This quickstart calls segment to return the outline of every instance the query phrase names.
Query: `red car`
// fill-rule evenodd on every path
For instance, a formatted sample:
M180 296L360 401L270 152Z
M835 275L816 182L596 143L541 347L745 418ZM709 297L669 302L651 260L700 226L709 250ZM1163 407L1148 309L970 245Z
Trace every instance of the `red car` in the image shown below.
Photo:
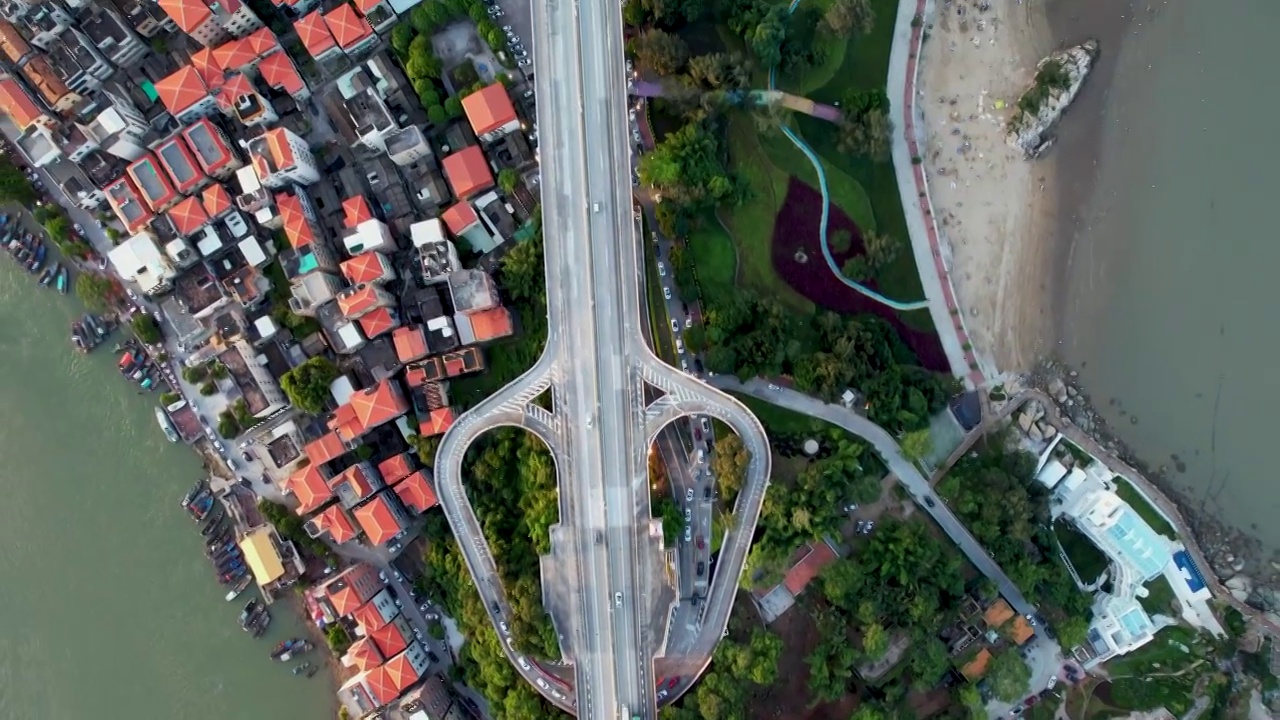
M696 545L698 549L704 549L705 545L703 538L700 534L696 538Z
M678 683L680 679L680 675L672 678L667 682L666 687L669 690L674 688Z

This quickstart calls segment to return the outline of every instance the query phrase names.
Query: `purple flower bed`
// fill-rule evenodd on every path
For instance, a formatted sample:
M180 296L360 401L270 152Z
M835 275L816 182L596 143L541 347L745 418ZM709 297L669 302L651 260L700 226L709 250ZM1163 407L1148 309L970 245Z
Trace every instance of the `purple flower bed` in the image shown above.
M821 220L822 197L819 191L792 177L784 203L775 220L771 255L774 269L786 283L820 307L846 315L871 314L886 320L916 355L923 367L936 372L950 372L950 366L936 334L912 329L903 323L896 311L850 288L831 272L824 260L818 238ZM851 234L850 248L843 253L832 250L837 266L842 266L847 259L863 252L861 232L854 222L841 210L833 204L829 218L829 233L845 230ZM871 289L878 290L874 280L864 284Z

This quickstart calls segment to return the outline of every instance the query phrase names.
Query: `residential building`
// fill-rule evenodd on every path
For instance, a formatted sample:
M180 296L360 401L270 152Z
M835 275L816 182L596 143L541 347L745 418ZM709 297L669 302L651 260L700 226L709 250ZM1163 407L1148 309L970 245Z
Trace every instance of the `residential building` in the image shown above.
M413 325L397 328L393 334L393 342L396 350L397 356L401 363L410 363L423 358L429 354L429 350L422 325Z
M212 182L200 167L194 154L181 134L176 134L159 143L155 148L155 154L172 181L174 189L182 195L190 195Z
M58 123L55 117L39 104L17 80L11 77L2 77L0 81L0 107L19 129L24 132L34 126L50 130L57 129Z
M149 0L115 0L116 6L135 31L144 38L152 38L162 31L173 32L178 32L178 27L175 21L157 4Z
M15 22L34 46L47 51L57 43L64 32L73 25L72 17L56 3L47 1L29 4L29 9Z
M487 160L479 147L474 145L455 152L444 158L442 164L445 175L455 196L460 200L465 200L495 186L494 178Z
M497 247L498 243L481 221L473 206L465 200L455 204L446 210L440 218L456 238L465 243L474 252L480 254L488 253Z
M472 720L472 715L455 696L439 673L427 677L423 683L403 696L400 705L412 720Z
M341 263L340 267L343 274L352 285L387 282L395 278L394 269L386 256L376 251L363 253Z
M222 180L230 178L243 164L234 153L232 146L224 132L208 118L201 118L182 131L182 135L193 154L202 171L211 177Z
M210 220L214 220L235 211L235 206L224 185L220 184L214 184L206 188L199 197L203 209Z
M150 129L148 124L139 117L113 106L103 110L88 124L75 126L82 135L83 140L69 157L74 162L79 162L92 151L99 150L128 161L136 161L146 153L145 139Z
M429 662L421 645L415 641L403 652L367 674L364 683L372 697L381 705L390 704L425 675L429 666Z
M246 127L253 127L271 124L277 121L279 117L270 101L260 93L249 78L244 74L236 73L229 78L223 87L219 98L224 110L233 115Z
M408 412L410 406L403 395L399 385L393 379L387 378L368 388L358 391L352 395L348 402L340 406L328 423L330 429L334 431L342 442L350 445L373 429L392 421Z
M336 275L326 272L310 272L291 284L289 304L291 311L296 314L314 318L321 306L335 299L344 286L342 280Z
M329 481L330 488L342 507L349 510L354 508L370 497L384 486L382 479L378 476L369 462L363 461L352 465L333 477Z
M362 284L344 290L339 294L337 301L342 314L349 319L357 319L378 309L392 308L396 304L393 296L382 288L372 284Z
M218 16L204 0L157 0L158 4L175 23L180 30L202 45L212 47L228 39L230 35ZM239 5L238 0L231 0L232 5Z
M315 317L320 324L327 343L334 352L343 355L353 354L365 347L367 341L356 321L346 318L336 302L330 302L316 307Z
M295 510L300 516L305 516L315 511L331 500L333 496L328 484L327 476L320 464L312 463L295 471L285 482L284 489L286 493L293 495L298 504Z
M12 65L21 66L33 53L32 48L13 23L6 20L0 20L0 50Z
M45 167L64 157L58 142L49 131L41 127L35 126L18 138L16 144L34 167Z
M135 233L143 228L150 222L154 215L143 199L131 178L127 175L120 178L103 189L108 202L125 228L127 233Z
M343 105L358 143L369 150L377 152L386 152L386 138L399 129L386 104L377 91L376 84L370 73L362 65L338 78L336 87L343 100Z
M82 95L68 87L45 55L34 55L21 67L21 73L32 87L37 91L48 106L57 112L67 114L84 99Z
M386 585L378 576L378 570L370 565L361 563L347 569L320 587L317 594L335 618L349 615L384 589Z
M199 72L192 65L185 65L154 84L154 90L165 107L181 125L188 125L200 118L209 116L219 108L216 99L209 91Z
M294 29L307 51L317 63L322 63L342 55L342 50L338 45L325 21L324 15L317 9L306 14L294 22Z
M452 273L448 279L449 288L455 312L462 314L472 314L495 307L500 305L500 298L496 285L488 274L478 269L464 269Z
M286 577L286 568L283 557L288 556L297 560L297 554L290 544L282 540L271 525L263 525L248 531L237 541L246 563L252 573L258 586L265 592Z
M380 461L377 467L378 472L387 486L393 486L406 478L413 472L414 462L409 452L403 452Z
M311 91L292 60L284 50L279 50L268 54L259 61L257 69L263 81L271 88L287 93L299 104L306 102L311 96Z
M380 220L374 219L371 214L365 219L345 222L348 231L343 238L343 245L349 254L354 255L374 251L389 253L395 252L398 247L387 225ZM349 199L344 205L353 201L364 203L363 197L357 196Z
M129 165L126 172L138 190L140 196L154 213L160 213L175 205L181 198L165 173L160 169L159 162L153 154L148 151L143 157Z
M447 238L444 232L444 224L438 217L412 224L410 230L412 243L418 252L424 280L428 282L445 279L447 275L460 268L461 264L456 248Z
M65 196L71 199L81 208L88 211L98 211L107 200L106 194L98 187L78 165L72 164L69 168L65 168L64 174L57 180Z
M127 69L138 63L146 56L150 49L123 17L110 8L97 6L90 12L79 19L79 27L91 40L100 53L110 62L120 68Z
M355 0L355 7L374 31L380 33L394 25L397 20L397 15L387 0Z
M231 377L245 401L248 412L254 417L264 418L289 405L287 398L280 389L275 378L265 365L265 359L243 340L237 340L226 350L217 357L227 368Z
M115 72L115 66L106 59L89 37L79 30L73 28L63 35L59 42L52 46L48 52L48 56L53 67L67 87L85 96L102 87L103 82L110 78Z
M354 510L353 515L363 530L370 545L386 545L408 527L410 519L394 492L387 491L377 494L370 500Z
M478 91L464 97L461 102L466 116L476 137L483 142L491 142L520 129L521 124L505 85L499 82L495 82Z
M366 20L358 14L350 4L344 2L324 15L324 21L337 46L349 56L357 55L370 49L377 43L377 36Z
M274 194L260 183L253 167L245 166L235 171L236 180L241 192L235 196L236 206L242 211L251 215L259 225L269 229L282 229L283 220L277 211Z
M272 0L273 4L288 18L295 19L306 14L320 4L319 0Z
M108 252L108 258L118 274L127 281L137 282L143 293L150 295L159 294L171 288L176 275L172 264L167 256L161 252L154 237L149 233L140 233L131 236Z
M196 265L180 275L174 280L173 293L182 309L197 320L212 318L221 310L227 307L230 302L221 287L208 268L202 265Z
M415 472L394 487L396 493L405 507L413 513L421 514L438 504L438 499L430 483L427 470L423 469ZM450 415L450 425L452 422L452 411L449 411Z
M465 345L487 342L509 336L514 332L514 326L511 314L506 307L498 306L468 314L459 313L454 316L454 323L457 330L460 342Z
M209 223L210 219L203 205L198 197L188 197L181 201L168 212L169 219L177 233L185 238L195 234Z
M343 544L359 537L359 532L348 513L341 505L333 504L311 518L303 527L312 538L319 538L327 534L332 542L336 544Z
M281 189L293 184L307 185L317 182L320 178L319 169L306 141L295 133L284 127L276 127L259 136L244 143L250 157L250 164L254 167L260 182L268 188Z
M356 319L364 336L370 340L386 333L391 332L399 326L401 321L395 308L381 307L362 315Z
M417 126L410 126L393 131L385 135L385 150L392 161L399 166L408 166L416 161L432 157L433 151L425 136Z

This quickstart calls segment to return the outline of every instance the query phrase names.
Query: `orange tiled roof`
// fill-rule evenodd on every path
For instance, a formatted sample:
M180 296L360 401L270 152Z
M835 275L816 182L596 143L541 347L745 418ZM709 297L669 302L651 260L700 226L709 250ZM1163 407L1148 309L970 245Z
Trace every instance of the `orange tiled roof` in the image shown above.
M177 115L197 104L208 96L208 90L198 71L190 65L186 65L162 79L153 86L159 97L171 114Z
M366 16L375 9L381 5L382 5L385 0L354 0L355 5L362 15Z
M416 512L421 513L436 505L438 501L434 491L427 479L426 470L419 470L394 487L395 491L405 505Z
M398 324L398 320L388 308L380 307L361 316L358 322L366 338L370 340L395 328Z
M336 613L340 616L345 616L350 614L360 607L362 602L359 593L352 584L345 582L340 583L331 583L328 587L327 596Z
M338 46L345 50L353 47L373 35L373 31L368 22L354 11L349 3L342 3L323 17L331 34Z
M976 654L972 660L961 668L961 673L967 679L971 681L975 681L981 678L986 674L992 655L988 649L984 648Z
M370 600L355 610L351 615L352 619L364 632L368 637L372 637L376 631L384 627L387 623L373 601ZM382 656L394 655L398 650L389 653L382 652Z
M800 594L814 577L827 565L836 559L836 554L826 542L817 541L810 545L810 551L785 574L783 583L794 596Z
M421 325L398 327L393 334L393 341L398 359L405 364L426 356L429 352L425 337L424 331Z
M215 218L232 209L233 205L229 194L222 184L213 184L205 189L201 196L203 209L210 218Z
M353 440L371 429L391 421L406 413L410 408L391 378L385 378L377 384L354 393L348 403L340 408L336 416L330 426L339 425L341 432Z
M286 131L283 127L276 127L266 132L264 136L274 164L277 169L284 169L293 167L296 163L292 148L289 143Z
M342 206L344 213L344 223L346 228L353 229L362 222L372 220L373 216L365 197L361 195L357 195L348 198L343 202Z
M189 34L194 32L211 17L212 11L200 0L159 0L158 4L167 15L169 15L183 32Z
M354 318L359 317L375 308L380 301L375 285L367 285L355 288L353 292L340 294L337 300L339 308L344 316L348 318Z
M224 43L213 50L213 56L220 67L227 70L239 70L253 63L259 57L253 51L246 39L235 39Z
M346 654L347 664L355 667L361 672L372 670L383 663L383 657L378 650L372 639L366 637L358 640L351 645Z
M292 248L297 249L307 246L316 240L315 234L310 222L303 210L300 200L293 193L275 193L274 198L283 223L283 230Z
M426 368L420 365L414 365L406 369L405 380L408 387L413 388L421 386L427 383L430 379L427 372Z
M15 64L30 52L30 46L17 28L11 23L5 20L0 20L0 47L11 62Z
M369 631L369 635L375 642L382 655L386 657L393 657L404 651L408 646L408 640L404 636L397 624L393 623L386 623L373 630Z
M248 49L254 53L255 57L261 58L274 51L280 48L278 40L273 31L268 27L262 27L243 39Z
M297 514L304 516L316 510L333 497L328 484L325 480L317 463L313 462L307 466L294 472L286 482L286 486L299 502Z
M356 497L363 498L372 495L374 491L372 479L364 470L363 464L357 464L349 467L329 481L329 487L335 491L343 485L347 485L353 490Z
M365 682L378 705L388 705L400 696L395 684L385 664L372 670L366 675Z
M455 196L462 200L494 185L494 178L483 153L478 146L471 146L443 158L443 169Z
M312 466L317 466L341 456L347 452L345 445L335 432L330 432L307 444L304 448L304 453L310 460Z
M395 688L396 695L398 696L420 679L421 675L415 670L406 653L401 653L384 664L387 677Z
M208 118L201 118L186 128L183 132L183 137L192 149L202 169L207 173L214 173L232 162L234 158L220 131ZM211 157L203 154L206 149L217 154Z
M357 520L364 530L369 542L374 545L382 545L389 541L402 530L390 506L386 493L380 493L367 503L355 509L354 513Z
M440 217L452 233L457 236L471 226L479 221L478 215L469 203L461 201L448 208Z
M203 48L191 55L190 65L196 70L206 87L211 90L221 87L224 81L223 72L226 66L220 63L213 50L207 48Z
M340 268L344 276L354 285L374 282L382 277L382 269L380 258L377 253L371 252L362 254L341 263Z
M285 51L279 50L269 54L258 64L258 70L262 78L270 87L279 89L292 95L301 92L306 85L296 67Z
M431 412L427 420L421 422L419 428L420 434L426 437L430 437L443 434L451 427L456 417L452 409L446 407L436 409Z
M325 21L319 10L314 10L294 22L294 29L307 50L316 59L337 45Z
M12 77L0 79L0 108L8 115L21 131L24 131L43 117L48 117L46 113L38 106L33 98Z
M378 470L385 484L389 486L397 483L412 474L412 463L408 452L403 452L384 460L378 464Z
M984 614L984 619L987 625L994 629L998 628L1016 615L1010 605L1004 599L999 599L987 608Z
M348 542L356 538L358 534L352 522L340 504L333 504L313 517L312 521L321 532L328 532L333 542L340 544Z
M498 129L517 119L516 111L505 86L498 81L463 98L461 102L464 111L476 135L480 136Z
M512 334L514 330L511 315L508 309L502 306L498 306L468 316L472 326L473 334L477 342L482 342L508 336Z
M168 213L169 217L177 231L184 236L190 235L208 223L209 218L198 198L193 196L185 199L172 208Z
M242 73L236 72L229 77L217 97L218 104L224 112L231 113L235 108L238 99L245 96L258 95L257 91L252 82Z

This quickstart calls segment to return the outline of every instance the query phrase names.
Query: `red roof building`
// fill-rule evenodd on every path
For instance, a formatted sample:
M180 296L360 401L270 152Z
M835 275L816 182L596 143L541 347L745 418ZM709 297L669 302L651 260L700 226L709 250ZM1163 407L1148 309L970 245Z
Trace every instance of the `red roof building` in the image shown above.
M363 637L351 644L342 660L344 666L355 667L358 671L366 672L380 666L385 660L370 637Z
M798 596L817 575L829 564L835 560L837 556L833 549L824 541L816 541L807 546L808 550L800 561L795 564L786 573L782 583L793 596Z
M354 514L357 521L363 529L370 544L377 545L384 545L401 532L404 528L397 513L392 506L387 493L383 492L375 496L368 502L356 508Z
M154 216L140 194L131 178L126 174L110 184L103 189L109 203L128 233L135 233L150 222Z
M269 27L262 27L244 38L244 41L248 43L248 47L257 57L262 58L281 47L275 34Z
M348 616L384 588L385 584L378 576L378 570L372 566L361 563L345 570L322 587L325 595L337 616Z
M408 452L403 452L384 460L378 464L378 471L386 485L391 486L408 477L413 471L411 458Z
M347 506L353 506L359 501L370 496L381 486L374 485L374 480L366 470L367 463L358 463L343 471L329 480L329 487Z
M460 102L476 136L485 139L511 131L519 127L519 121L516 111L505 86L498 81L464 97Z
M154 84L155 91L166 108L174 117L179 117L200 105L207 102L210 96L209 91L197 70L190 65L185 65Z
M383 657L393 657L404 651L409 646L409 641L404 635L398 623L385 623L374 629L367 629L368 636L373 639Z
M316 235L313 227L302 206L300 199L291 193L281 192L274 195L277 208L283 224L283 231L291 246L295 249L300 249L316 241Z
M237 12L241 6L240 0L224 0L219 3L208 3L204 0L158 0L158 4L182 31L204 45L210 45L225 37L227 33L219 18L211 9L210 4L218 8L219 13L228 14Z
M338 45L330 31L323 15L318 10L314 10L294 22L294 29L305 47L312 57L318 61L328 57L339 51Z
M178 193L186 195L208 182L208 178L200 167L197 160L182 135L176 135L156 147L157 156Z
M183 131L183 136L203 171L212 176L226 175L236 163L236 159L223 133L207 118L201 118Z
M359 317L357 321L366 338L372 340L376 337L391 331L399 325L399 321L395 314L388 308L380 307Z
M203 48L191 55L190 64L196 71L207 89L213 91L221 87L224 82L223 72L224 66L219 63L214 51L208 48Z
M494 178L487 161L479 146L471 146L444 158L442 163L445 175L456 197L463 201L482 191L493 187L495 183Z
M206 188L201 195L202 206L209 218L214 219L230 211L234 207L229 194L223 185L215 184Z
M438 501L436 495L427 478L426 470L419 470L395 486L394 489L404 505L412 511L420 514L435 506Z
M38 106L35 101L19 83L11 77L0 78L0 107L12 120L19 130L25 132L31 125L41 125L51 130L55 122L51 116Z
M268 86L282 91L296 98L303 98L310 95L309 89L292 60L284 50L268 53L260 62L257 69L263 80Z
M385 664L369 672L364 681L375 702L380 706L388 705L399 697L399 692L385 665Z
M394 380L390 378L385 378L374 386L358 391L352 395L350 400L336 411L328 426L346 442L352 442L370 430L392 421L408 412L409 405Z
M512 317L508 309L502 306L498 306L472 314L468 316L476 342L483 342L509 336L514 332Z
M479 223L478 215L472 206L465 201L457 203L450 207L440 216L452 234L456 237L460 236L471 227Z
M382 279L384 274L380 256L375 251L358 255L341 263L340 267L343 274L353 285L368 284Z
M333 504L313 517L310 521L316 536L327 532L334 543L341 544L348 542L357 538L359 534L345 510L338 504Z
M233 71L239 71L252 65L260 56L254 52L248 38L229 41L218 46L212 52L214 60L221 69Z
M304 453L310 461L313 466L321 465L345 454L347 450L342 440L336 432L330 432L307 444L304 448Z
M431 411L427 419L421 422L419 428L420 434L424 437L430 437L444 434L452 425L456 418L455 414L452 409L446 407L436 409Z
M368 204L364 196L360 195L356 195L348 198L343 202L342 206L344 213L344 224L347 229L355 229L360 223L374 219Z
M167 214L177 232L184 236L190 236L209 223L209 218L199 198L193 196L183 200L173 207Z
M353 52L368 44L376 39L372 28L366 20L358 14L350 4L344 2L324 16L325 22L337 45L347 52Z
M177 203L180 197L167 175L160 168L160 164L153 154L147 153L126 168L126 172L138 190L140 195L154 213L162 212Z
M424 653L409 650L388 660L383 666L387 679L394 688L397 697L403 693L422 678L428 665Z
M357 286L340 294L337 298L339 308L344 316L350 319L358 318L380 307L389 307L392 303L390 296L375 285L367 284L362 286Z
M426 368L420 365L415 365L406 368L405 377L406 385L411 388L415 388L425 385L431 379Z
M422 358L429 354L429 350L426 340L424 331L421 325L398 327L393 334L393 343L399 360L403 363L408 363Z
M297 514L304 516L316 510L332 499L333 495L323 473L316 463L312 463L294 472L285 483L285 489L298 500L299 506L296 510Z
M374 599L362 605L351 614L351 618L366 635L372 638L377 631L386 626L388 621L377 606ZM393 655L401 650L397 650L391 653L379 652L384 656Z

